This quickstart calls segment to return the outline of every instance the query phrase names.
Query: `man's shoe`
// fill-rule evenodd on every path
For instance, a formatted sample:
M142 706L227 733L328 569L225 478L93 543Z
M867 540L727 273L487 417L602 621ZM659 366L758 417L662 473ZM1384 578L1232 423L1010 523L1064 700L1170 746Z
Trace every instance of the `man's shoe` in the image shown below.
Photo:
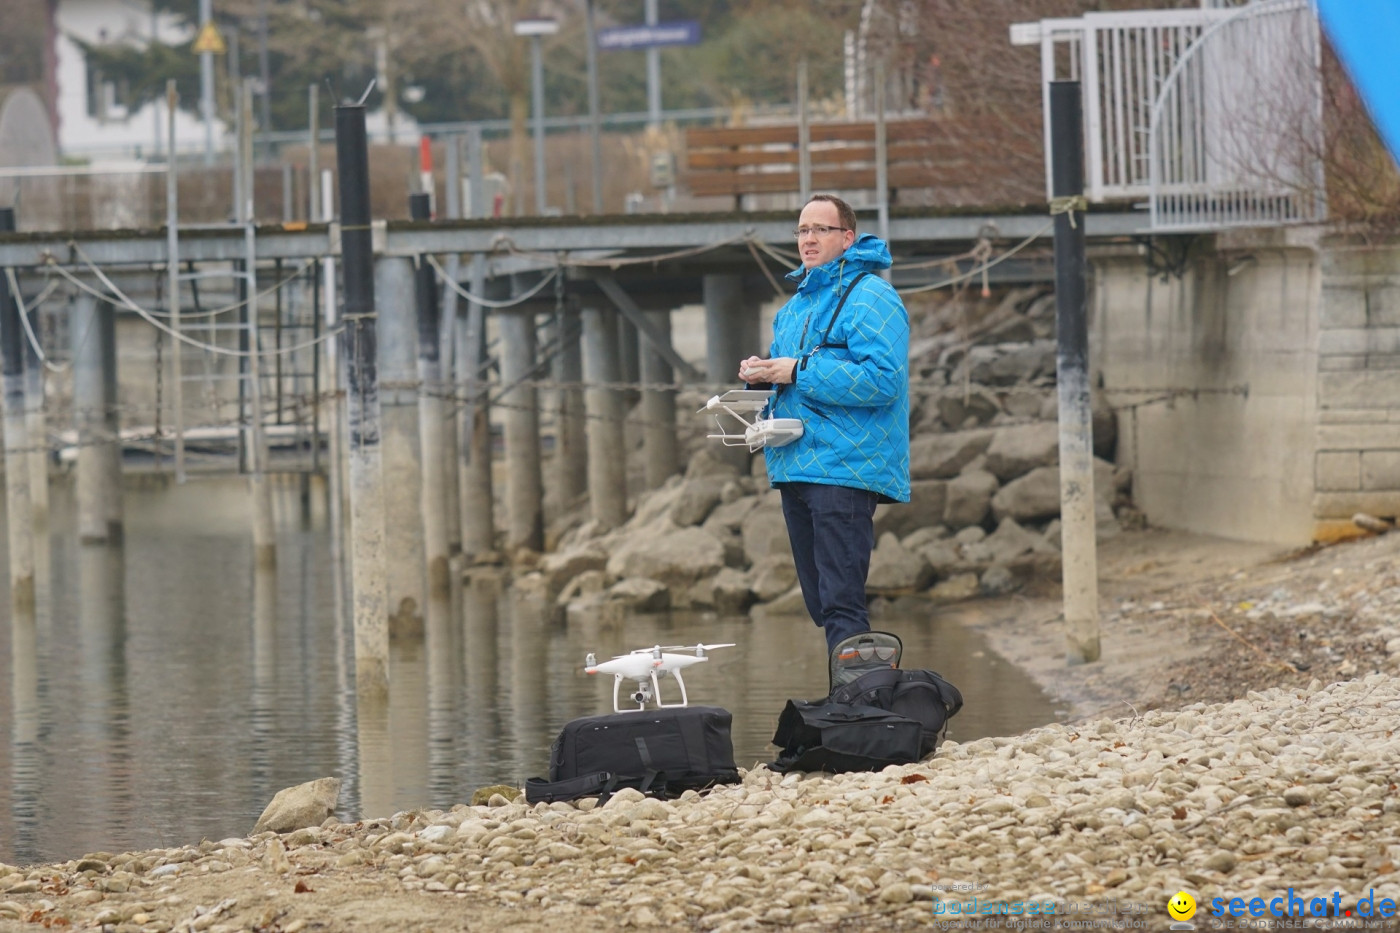
M883 668L898 668L902 654L902 641L892 633L868 631L850 636L838 643L831 653L829 661L830 692L853 681L866 672Z

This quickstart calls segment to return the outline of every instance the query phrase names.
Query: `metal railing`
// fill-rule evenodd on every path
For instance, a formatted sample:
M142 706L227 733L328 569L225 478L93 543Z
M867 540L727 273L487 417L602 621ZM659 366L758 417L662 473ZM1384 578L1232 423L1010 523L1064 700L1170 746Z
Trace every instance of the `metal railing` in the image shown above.
M1309 0L1258 0L1241 6L1203 5L1200 9L1093 13L1074 19L1050 19L1012 26L1012 44L1040 44L1044 85L1047 193L1050 179L1048 83L1066 77L1084 84L1085 196L1092 202L1147 199L1152 229L1214 228L1219 226L1268 225L1320 219L1326 212L1321 190L1321 119L1320 46L1316 15Z

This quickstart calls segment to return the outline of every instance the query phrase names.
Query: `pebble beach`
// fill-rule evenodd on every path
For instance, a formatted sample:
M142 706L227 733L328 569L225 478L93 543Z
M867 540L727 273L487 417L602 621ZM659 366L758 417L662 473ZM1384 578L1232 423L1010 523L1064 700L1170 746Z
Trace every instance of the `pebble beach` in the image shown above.
M1180 889L1193 895L1208 929L1212 903L1297 896L1327 899L1354 911L1363 897L1400 902L1400 800L1395 796L1400 679L1379 672L1357 681L1253 692L1233 702L1036 729L1020 736L945 744L932 759L871 774L781 775L760 768L744 773L740 784L664 802L624 790L599 807L594 801L530 806L495 795L486 805L399 813L388 819L343 823L145 852L97 853L59 864L0 868L0 922L8 929L60 928L227 933L237 930L440 929L444 917L498 917L554 929L572 923L605 929L887 929L1070 926L1091 919L1122 929L1168 929L1167 899ZM386 916L379 925L341 925L319 904L337 890L363 892L370 884Z

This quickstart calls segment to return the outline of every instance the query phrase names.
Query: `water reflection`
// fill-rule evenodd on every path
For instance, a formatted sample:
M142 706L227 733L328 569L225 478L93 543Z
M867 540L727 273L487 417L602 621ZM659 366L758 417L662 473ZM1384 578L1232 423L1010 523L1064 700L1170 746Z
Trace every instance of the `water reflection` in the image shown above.
M584 675L582 658L591 651L603 657L654 644L737 642L686 673L691 702L724 706L734 714L735 757L745 768L773 756L769 740L785 699L822 696L827 682L820 634L806 619L726 617L680 612L637 617L615 612L571 617L567 625L510 589L504 571L478 567L443 601L426 605L424 638L392 642L389 696L367 701L354 691L353 630L321 514L308 526L293 507L281 510L276 573L255 571L241 481L128 489L124 547L83 547L76 541L66 487L54 484L52 585L41 590L38 617L14 618L0 632L0 668L12 676L0 704L9 739L0 757L0 861L25 863L245 834L276 790L321 776L342 778L340 817L349 819L465 802L476 788L547 773L549 745L565 721L611 709L611 678ZM911 604L881 620L906 640L906 666L938 669L961 687L969 703L950 730L956 739L1010 733L1050 720L1053 711L1026 678L991 655L964 627Z

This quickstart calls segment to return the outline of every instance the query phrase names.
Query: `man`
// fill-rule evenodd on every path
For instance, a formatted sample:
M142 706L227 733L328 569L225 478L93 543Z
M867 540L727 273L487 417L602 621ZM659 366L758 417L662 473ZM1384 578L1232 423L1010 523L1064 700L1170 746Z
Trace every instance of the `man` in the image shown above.
M891 265L887 244L871 234L858 235L854 210L837 196L814 195L801 211L796 234L802 265L787 276L798 283L798 293L778 311L768 360L752 356L740 363L740 378L752 387L776 389L770 408L774 417L800 419L805 433L793 443L764 451L770 479L779 490L804 601L814 622L824 630L829 654L844 640L869 630L864 589L874 542L873 515L876 504L909 501L909 460L908 315L895 289L875 273Z

